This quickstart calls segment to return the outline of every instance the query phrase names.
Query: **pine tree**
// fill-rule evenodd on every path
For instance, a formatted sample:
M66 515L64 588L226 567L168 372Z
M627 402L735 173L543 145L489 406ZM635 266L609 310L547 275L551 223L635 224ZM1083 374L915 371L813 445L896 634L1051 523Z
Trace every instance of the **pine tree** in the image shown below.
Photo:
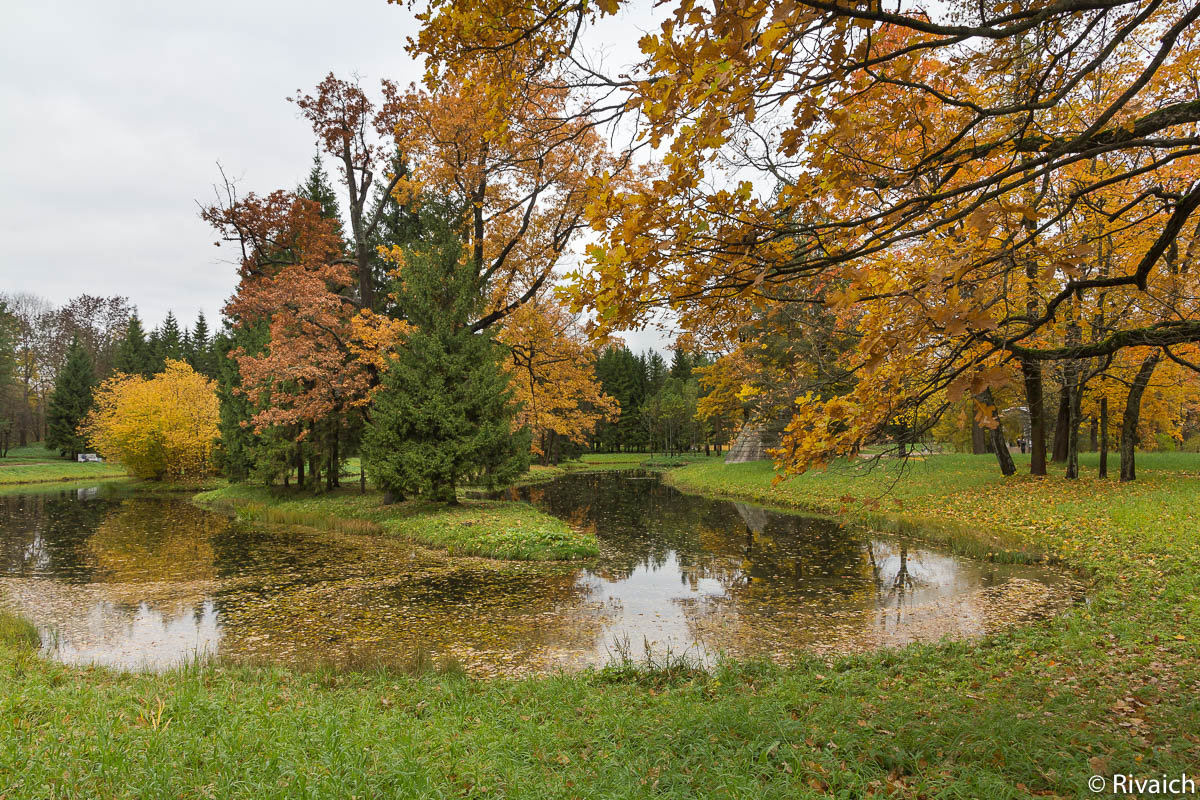
M87 446L86 438L78 434L78 427L91 407L95 382L94 369L90 355L77 337L73 337L67 353L65 365L56 378L54 389L49 401L47 413L47 445L74 459L77 454L84 451Z
M510 430L515 412L508 377L502 367L503 349L485 335L472 333L469 325L483 300L470 271L460 264L461 244L445 233L427 251L409 254L402 281L395 291L413 329L385 373L365 432L364 453L368 471L379 485L396 499L418 494L449 503L456 503L456 486L464 479L477 475L489 486L507 483L529 465L529 432L514 435Z
M434 197L422 197L422 212L416 212L410 205L401 205L394 196L385 194L387 181L378 181L376 185L371 207L380 209L379 223L368 240L370 251L374 254L371 265L375 286L387 286L389 272L394 265L386 258L380 255L380 249L408 245L422 235L424 225L421 218L444 219L446 210L439 207L439 200ZM398 152L393 157L390 167L392 174L409 175L409 168L402 154ZM396 310L391 306L391 300L386 292L380 292L376 299L375 310L387 312Z
M125 334L117 348L114 364L115 371L127 374L137 374L148 377L154 374L154 359L150 344L147 340L140 320L135 312L130 318Z

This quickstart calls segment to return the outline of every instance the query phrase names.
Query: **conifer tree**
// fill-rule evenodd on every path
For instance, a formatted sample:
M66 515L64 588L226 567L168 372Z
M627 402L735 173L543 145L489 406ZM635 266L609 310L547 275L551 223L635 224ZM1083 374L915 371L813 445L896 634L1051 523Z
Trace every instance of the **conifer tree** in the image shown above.
M484 334L471 333L470 326L483 301L470 269L460 262L461 244L445 233L423 252L410 252L395 292L413 327L385 374L365 432L364 453L369 475L396 499L418 494L449 503L456 502L456 486L465 479L478 475L489 486L507 483L529 465L529 432L511 433L514 412L508 374L502 369L503 349Z
M186 359L196 371L210 378L216 377L213 349L213 342L210 338L207 322L204 313L200 311L188 341L189 345Z
M183 360L183 337L179 325L173 313L169 310L163 322L156 332L155 373L162 371L166 360Z
M319 152L313 159L313 167L304 183L297 190L298 196L317 202L321 207L321 216L336 221L336 232L339 237L344 237L337 197L330 184L328 175L323 166Z
M90 355L77 337L73 337L67 353L65 365L56 378L54 389L49 401L47 416L48 434L46 444L73 459L87 448L87 439L78 433L78 427L91 408L95 383L94 369Z
M150 344L147 340L140 320L136 313L131 316L124 336L118 346L115 358L114 367L117 372L128 374L138 374L148 377L154 374L154 358Z
M240 372L236 360L229 357L230 353L240 347L250 352L257 352L263 347L267 337L266 325L262 324L234 327L228 324L213 339L212 350L219 405L219 423L221 447L215 458L217 465L228 479L234 482L245 481L254 472L260 437L255 433L251 421L256 410L251 400L241 389Z
M18 390L16 376L17 355L16 351L19 326L16 316L11 313L5 300L0 297L0 457L7 456L10 438L15 427L21 401Z
M686 351L682 347L678 347L674 350L670 370L670 377L686 382L690 380L693 366L692 359Z

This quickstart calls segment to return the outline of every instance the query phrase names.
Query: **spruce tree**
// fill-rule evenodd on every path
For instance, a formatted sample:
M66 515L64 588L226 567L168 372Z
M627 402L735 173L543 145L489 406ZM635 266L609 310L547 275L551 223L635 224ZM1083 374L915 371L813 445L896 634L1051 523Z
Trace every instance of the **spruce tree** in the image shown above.
M478 477L489 486L508 483L529 465L528 431L515 435L510 431L515 411L508 376L502 367L503 349L484 333L472 333L470 325L482 305L482 295L470 269L460 263L461 244L445 233L425 251L409 253L402 281L394 289L413 329L384 374L364 436L364 456L369 475L396 500L413 494L451 503L456 502L456 486L466 478Z
M47 445L58 450L73 459L87 448L87 440L76 431L91 407L95 382L94 369L90 355L77 337L73 337L67 353L65 365L57 376L47 409Z
M0 297L0 457L7 456L10 438L16 425L21 403L16 379L18 324L17 318L9 311L7 302Z
M160 372L164 368L166 359L181 360L183 356L183 337L179 326L173 312L169 311L162 324L156 331L155 372Z
M204 313L200 311L195 324L190 334L188 351L186 355L189 363L196 371L210 378L215 378L216 370L213 348L213 342L210 338L206 319Z
M321 216L326 219L333 219L336 224L336 231L339 237L343 236L343 228L336 194L330 185L328 175L323 167L320 154L314 156L313 167L304 183L297 190L298 196L317 202L321 207Z
M216 455L217 464L227 478L234 482L246 481L254 470L260 438L254 431L251 420L256 410L251 398L242 392L238 363L228 355L239 347L250 353L260 353L268 337L265 322L254 325L234 327L226 323L224 329L214 337L212 349L219 406L219 426L221 446Z
M147 340L140 320L136 313L131 316L124 336L118 345L114 363L114 367L117 372L128 374L138 374L148 377L153 374L154 360L150 344Z
M670 370L670 377L683 381L687 381L691 378L693 366L692 359L684 349L678 347L674 350Z

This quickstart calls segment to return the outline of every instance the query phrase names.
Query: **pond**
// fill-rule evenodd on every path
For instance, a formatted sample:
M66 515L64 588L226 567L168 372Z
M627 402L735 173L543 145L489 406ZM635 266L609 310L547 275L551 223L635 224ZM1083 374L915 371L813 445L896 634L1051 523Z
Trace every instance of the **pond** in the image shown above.
M143 496L91 489L0 497L0 599L39 626L46 655L70 663L95 663L127 669L161 669L213 656L256 662L345 665L404 662L419 653L432 660L453 660L475 675L515 674L603 664L619 652L686 655L708 663L718 656L787 658L800 651L834 653L981 634L1062 610L1078 592L1074 581L1052 569L969 560L932 547L817 518L681 494L650 473L578 473L515 493L570 524L596 532L602 553L584 564L546 564L454 557L387 535L353 535L251 524L199 509L179 497Z

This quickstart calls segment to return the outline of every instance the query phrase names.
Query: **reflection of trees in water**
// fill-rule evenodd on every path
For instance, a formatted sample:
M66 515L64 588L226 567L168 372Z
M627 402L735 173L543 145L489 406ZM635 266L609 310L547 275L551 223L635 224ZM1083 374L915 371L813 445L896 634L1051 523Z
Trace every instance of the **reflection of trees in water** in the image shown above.
M906 542L899 545L899 564L894 574L887 574L876 557L876 552L879 547L878 542L868 542L868 551L877 589L877 604L881 611L894 607L898 624L906 602L911 600L913 592L917 587L919 580L912 575L909 569L909 552Z
M401 574L379 575L275 588L265 593L231 592L220 599L225 635L222 651L237 656L262 656L301 663L314 659L337 661L371 660L402 661L420 650L437 655L452 655L479 671L524 666L541 667L590 653L605 618L605 610L586 603L585 591L577 584L578 569L491 566L483 564L447 565Z
M653 478L631 480L628 474L596 473L575 476L525 490L523 495L548 512L595 530L603 547L596 571L609 581L626 579L638 568L662 569L674 554L682 582L694 588L700 579L715 579L733 593L762 592L807 597L842 596L873 591L873 579L863 537L828 520L777 513L739 503L685 495Z
M24 577L35 576L49 576L74 583L84 583L92 579L94 564L86 543L104 518L118 504L112 501L91 497L81 499L77 491L0 496L0 574Z
M175 500L155 498L131 498L110 512L89 538L88 546L95 568L94 580L113 582L212 580L216 577L212 539L228 527L228 520Z

